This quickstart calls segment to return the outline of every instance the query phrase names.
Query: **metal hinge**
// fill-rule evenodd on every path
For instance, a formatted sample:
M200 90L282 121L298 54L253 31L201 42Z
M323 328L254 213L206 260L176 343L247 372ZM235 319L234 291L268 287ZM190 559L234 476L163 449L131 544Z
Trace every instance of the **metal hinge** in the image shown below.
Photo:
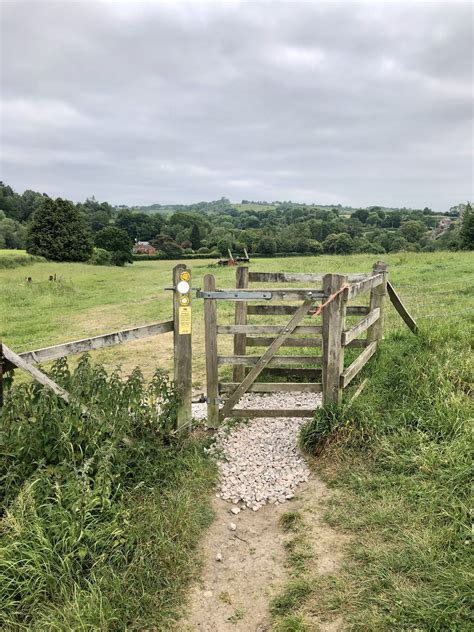
M196 290L196 298L232 300L236 301L241 300L241 301L256 300L272 300L272 292L239 290L233 291L206 291Z

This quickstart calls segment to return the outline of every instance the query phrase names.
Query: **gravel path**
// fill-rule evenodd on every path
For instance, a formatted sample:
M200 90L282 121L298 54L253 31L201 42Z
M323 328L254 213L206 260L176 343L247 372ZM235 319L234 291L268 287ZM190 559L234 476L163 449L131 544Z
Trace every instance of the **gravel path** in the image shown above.
M216 433L216 441L210 451L217 457L220 478L219 496L240 506L233 509L237 514L240 509L247 507L256 511L267 503L282 504L293 497L298 484L308 480L309 470L297 447L298 432L305 419L280 417L282 418L259 418L247 423L243 422L233 427L223 424ZM246 394L238 406L244 408L274 409L279 408L315 408L321 405L321 398L318 394L294 393ZM206 404L194 404L193 414L195 418L204 418L206 413Z

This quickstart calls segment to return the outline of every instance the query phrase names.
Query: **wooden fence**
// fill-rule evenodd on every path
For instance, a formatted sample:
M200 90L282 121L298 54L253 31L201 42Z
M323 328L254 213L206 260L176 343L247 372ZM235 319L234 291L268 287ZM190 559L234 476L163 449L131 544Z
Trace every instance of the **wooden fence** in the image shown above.
M313 416L314 410L298 408L294 410L252 410L235 408L246 392L268 393L297 391L323 394L323 402L341 403L343 392L374 354L383 335L383 319L387 296L409 327L416 333L416 325L387 279L387 266L379 261L369 274L334 274L250 272L248 267L238 267L236 273L236 288L229 290L217 290L214 275L205 275L203 291L197 291L197 296L204 299L204 308L208 425L215 428L226 417ZM0 405L3 404L3 378L5 370L20 369L68 402L70 395L40 370L36 365L70 355L104 348L173 331L174 347L174 379L181 396L177 420L177 429L189 427L192 417L192 385L191 272L183 263L174 267L172 279L173 314L170 320L24 352L16 353L0 340ZM218 324L217 306L221 299L235 302L234 324ZM218 355L218 336L233 336L233 355ZM219 366L232 365L232 382L219 382ZM361 349L359 355L346 367L344 361L345 349ZM298 355L276 355L281 348L293 348ZM265 316L265 324L250 323L249 318ZM248 354L248 349L266 348L258 355ZM290 316L289 322L275 324L278 318ZM301 288L288 285L294 283L305 284L310 287ZM363 317L355 323L348 324L348 318ZM260 284L260 288L249 288L250 284ZM359 304L365 295L368 304ZM311 350L305 355L301 354L302 349ZM267 381L258 381L267 375ZM268 283L276 286L269 290Z
M299 408L294 410L282 409L269 410L241 409L234 407L246 392L266 393L299 391L303 392L322 393L323 403L341 403L343 391L359 373L375 352L382 337L385 303L388 296L411 329L416 332L416 326L387 280L387 266L379 261L369 274L333 274L252 272L246 267L239 267L236 273L236 289L217 290L214 275L207 275L204 280L204 291L199 294L204 299L207 384L208 424L215 427L227 417L313 416L314 410ZM219 324L217 316L217 306L220 300L235 301L234 324ZM218 355L218 337L222 335L233 335L233 355ZM280 317L291 316L290 321L283 324L249 324L250 317L261 317L270 322ZM232 365L232 382L219 381L219 366ZM282 347L311 350L305 355L276 355ZM360 353L346 368L344 362L346 348L362 349ZM248 354L248 349L267 347L261 355ZM357 323L347 325L348 317L363 316ZM280 287L284 284L307 284L306 288ZM359 299L367 296L367 304L352 304L353 299ZM266 284L262 289L250 289L250 284ZM264 376L276 381L257 381ZM312 349L321 349L318 355ZM320 321L314 319L321 315Z
M16 353L0 340L0 405L3 405L4 372L8 370L20 369L65 400L69 402L69 394L40 370L36 365L74 354L101 349L152 336L173 332L174 350L174 380L179 390L181 398L177 419L177 428L181 429L188 425L192 417L191 404L192 370L191 337L191 294L190 290L191 272L183 263L174 267L172 279L173 301L173 314L170 320L105 334L21 353ZM177 291L179 284L184 282L182 289L187 291Z

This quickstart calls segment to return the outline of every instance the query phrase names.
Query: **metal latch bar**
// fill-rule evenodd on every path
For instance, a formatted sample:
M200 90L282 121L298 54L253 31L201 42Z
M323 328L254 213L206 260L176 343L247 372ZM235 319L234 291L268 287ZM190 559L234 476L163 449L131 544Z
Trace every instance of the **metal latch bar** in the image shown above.
M257 300L271 300L272 296L272 292L246 290L226 291L206 291L196 290L196 298L242 301Z

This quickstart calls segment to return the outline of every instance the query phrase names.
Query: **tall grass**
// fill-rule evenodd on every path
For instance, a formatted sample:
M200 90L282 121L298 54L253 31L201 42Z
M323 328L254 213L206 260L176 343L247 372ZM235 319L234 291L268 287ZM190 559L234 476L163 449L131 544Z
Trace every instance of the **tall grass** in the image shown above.
M134 371L126 381L116 372L109 376L101 367L94 367L85 355L72 375L64 361L57 362L52 371L53 378L72 393L72 404L68 405L35 384L22 384L11 389L0 417L0 508L2 512L0 527L0 628L7 630L131 630L152 627L163 629L177 617L183 589L192 572L195 541L201 530L210 520L207 495L215 474L199 443L170 440L170 427L174 424L178 399L174 387L162 373L157 373L150 386L146 386L139 371ZM83 413L82 404L87 404L89 413Z
M319 470L338 491L329 503L327 518L331 524L352 533L353 537L345 566L340 574L316 578L313 583L314 593L308 611L316 616L342 614L349 630L471 630L474 626L472 603L472 535L469 508L469 490L472 477L472 358L467 327L449 328L436 327L417 335L396 335L384 342L377 356L365 371L370 380L366 390L353 405L321 409L313 420L303 427L300 438L301 447L310 454L320 453Z

